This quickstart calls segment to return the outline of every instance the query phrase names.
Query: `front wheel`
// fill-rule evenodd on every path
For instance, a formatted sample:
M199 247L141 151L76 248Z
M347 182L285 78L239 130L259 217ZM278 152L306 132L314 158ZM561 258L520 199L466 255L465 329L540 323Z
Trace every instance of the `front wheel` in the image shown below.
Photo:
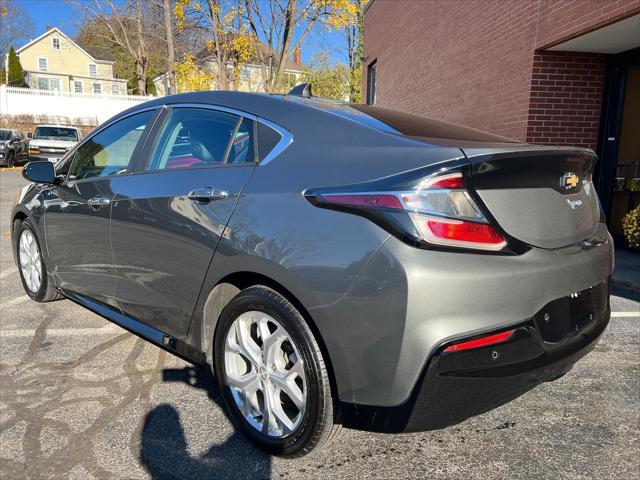
M34 227L29 219L25 219L24 221L14 224L16 244L15 246L17 254L20 275L24 289L28 296L34 300L40 302L47 302L61 299L64 297L57 292L49 280L47 270Z
M232 420L256 444L271 454L287 456L301 456L322 445L335 436L339 426L334 426L334 406L327 368L320 348L302 315L287 299L275 291L263 286L253 286L239 293L223 310L216 331L214 342L214 371Z

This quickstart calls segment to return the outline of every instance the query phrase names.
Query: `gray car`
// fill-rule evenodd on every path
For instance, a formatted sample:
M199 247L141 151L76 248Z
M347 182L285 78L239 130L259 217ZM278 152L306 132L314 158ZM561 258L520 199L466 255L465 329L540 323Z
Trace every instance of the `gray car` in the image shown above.
M529 146L469 128L376 107L311 98L304 88L287 95L205 92L159 98L116 115L81 142L56 165L39 161L26 165L23 175L33 183L23 189L12 215L12 238L25 292L38 302L67 298L179 356L213 368L233 422L251 439L270 453L300 456L329 441L341 426L384 432L402 432L444 428L510 400L540 383L561 377L596 344L610 318L609 290L614 252L591 178L597 156L588 149Z
M24 160L27 155L27 142L22 132L17 130L4 129L0 129L0 164L9 167L13 167L17 163Z

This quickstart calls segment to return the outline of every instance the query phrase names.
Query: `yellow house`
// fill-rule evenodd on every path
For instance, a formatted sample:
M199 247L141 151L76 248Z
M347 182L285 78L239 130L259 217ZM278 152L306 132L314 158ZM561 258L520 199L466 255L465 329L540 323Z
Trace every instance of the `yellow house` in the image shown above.
M25 79L30 88L66 92L103 95L127 95L127 80L114 78L113 71L113 62L94 58L57 28L53 28L31 41L16 51L26 75Z

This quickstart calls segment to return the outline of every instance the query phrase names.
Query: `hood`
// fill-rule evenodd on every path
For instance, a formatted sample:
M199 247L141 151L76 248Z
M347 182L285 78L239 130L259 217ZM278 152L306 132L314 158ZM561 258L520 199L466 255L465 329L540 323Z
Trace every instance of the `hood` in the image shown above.
M77 143L76 141L64 140L39 139L38 139L32 139L29 143L29 147L52 147L65 148L69 148L73 146Z

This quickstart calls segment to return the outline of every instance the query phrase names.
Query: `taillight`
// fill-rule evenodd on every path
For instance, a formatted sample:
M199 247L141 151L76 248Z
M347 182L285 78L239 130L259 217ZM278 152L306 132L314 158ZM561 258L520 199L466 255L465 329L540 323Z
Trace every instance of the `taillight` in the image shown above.
M399 186L393 185L393 179L350 187L310 190L304 193L312 203L327 208L340 209L367 216L402 238L411 237L415 242L433 245L495 251L502 250L507 244L506 240L490 223L477 203L467 189L463 175L460 171L431 174L414 182L401 181Z
M448 353L472 349L479 348L502 343L510 339L513 334L513 330L506 331L482 337L472 340L452 344L445 348L443 352Z

